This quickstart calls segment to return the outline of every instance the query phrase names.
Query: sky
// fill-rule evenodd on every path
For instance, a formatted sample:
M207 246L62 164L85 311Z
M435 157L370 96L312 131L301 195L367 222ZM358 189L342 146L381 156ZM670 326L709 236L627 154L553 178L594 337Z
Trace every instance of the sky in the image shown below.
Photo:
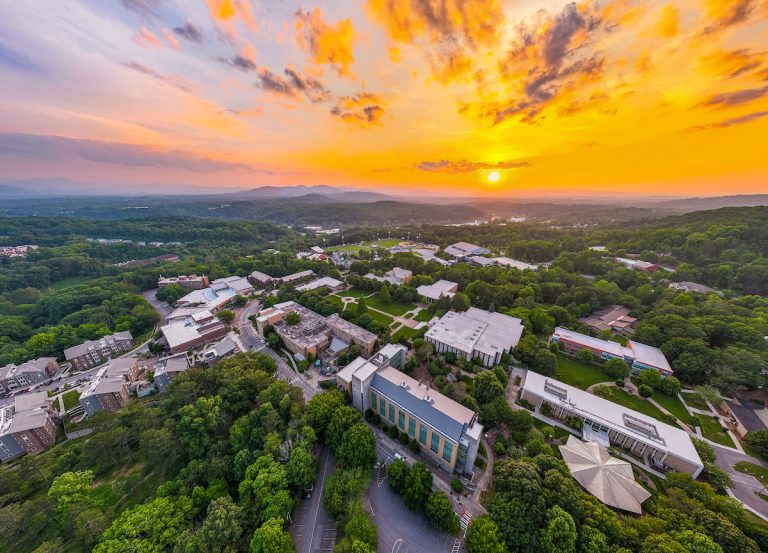
M165 183L191 186L240 187L322 184L406 193L501 195L589 193L708 195L768 192L768 0L587 1L485 0L60 0L52 2L17 0L0 3L0 180L65 177L118 189L131 184Z

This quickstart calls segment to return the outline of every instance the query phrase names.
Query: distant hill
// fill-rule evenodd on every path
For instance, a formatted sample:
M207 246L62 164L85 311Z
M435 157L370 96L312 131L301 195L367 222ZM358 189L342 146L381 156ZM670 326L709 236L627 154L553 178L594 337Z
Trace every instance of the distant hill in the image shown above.
M712 197L700 197L661 201L652 203L652 207L658 207L677 210L692 211L717 209L725 207L745 207L768 206L768 194L754 194L752 195L739 195Z
M274 186L265 186L231 194L234 198L251 200L260 199L288 199L307 202L314 201L320 201L324 203L330 200L338 202L348 202L352 203L381 201L393 198L387 195L362 189L360 190L334 187L326 185L309 186L305 185L280 187Z
M83 182L64 178L40 178L38 179L21 179L0 181L0 199L35 198L95 196L173 195L209 195L230 193L233 188L214 188L202 186L160 183L133 185L118 185L107 183L100 184Z

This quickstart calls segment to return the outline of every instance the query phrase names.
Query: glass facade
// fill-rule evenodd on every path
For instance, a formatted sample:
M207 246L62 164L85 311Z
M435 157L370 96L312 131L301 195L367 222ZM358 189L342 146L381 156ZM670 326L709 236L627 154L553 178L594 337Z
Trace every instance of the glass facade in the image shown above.
M375 392L371 392L371 409L375 412L377 409L377 396Z
M427 440L427 429L424 425L420 425L420 431L419 440L421 444L426 446Z
M453 445L446 441L444 444L443 449L443 453L442 455L443 459L449 462L451 461L453 446Z
M440 438L437 434L433 432L431 442L431 449L434 453L438 453L439 449L439 446Z
M416 422L414 418L410 418L409 421L408 435L412 438L415 438L416 424Z
M386 405L384 400L382 397L382 399L379 403L379 410L380 414L382 417L386 416Z
M394 424L394 420L395 410L392 404L390 402L389 409L389 419L390 423Z
M403 412L399 412L398 415L398 425L401 430L405 430L405 417Z

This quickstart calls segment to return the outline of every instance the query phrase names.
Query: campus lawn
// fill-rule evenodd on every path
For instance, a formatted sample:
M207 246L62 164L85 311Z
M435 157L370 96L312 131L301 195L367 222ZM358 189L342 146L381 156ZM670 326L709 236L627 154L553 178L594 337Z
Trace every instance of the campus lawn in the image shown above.
M403 336L407 339L411 339L414 336L418 334L419 330L410 328L405 326L403 326L392 336L394 340L396 340Z
M373 319L381 323L386 325L390 325L393 321L391 317L383 313L378 312L369 309L365 313Z
M373 296L366 298L366 304L370 307L380 310L395 316L400 316L409 311L416 308L416 304L409 304L392 301L386 303L382 302L378 295L373 295Z
M62 395L62 399L64 406L65 410L68 411L73 408L79 405L80 392L77 390L71 390Z
M429 311L425 309L422 309L414 318L414 320L421 322L428 322L432 319L433 315L429 313Z
M91 278L90 274L85 276L74 276L63 279L53 283L49 287L54 290L59 290L70 286L74 286L82 283Z
M376 241L369 244L373 247L384 248L389 248L397 246L401 243L401 239L390 238L392 239L380 239Z
M572 358L559 354L557 361L557 379L568 384L582 389L586 389L590 386L599 383L612 381L613 380L598 367L594 365L583 364Z
M656 407L650 403L640 398L631 395L622 389L617 387L608 387L609 393L606 398L607 399L621 405L639 412L663 422L668 423L669 421L668 417Z
M370 247L365 245L351 244L343 245L334 246L326 248L326 252L339 252L356 253L362 250L370 250Z
M706 411L710 411L709 407L704 399L696 393L681 393L681 395L686 404L687 404L691 407L699 409Z
M764 485L768 485L768 468L745 461L742 461L733 466L737 471L754 476Z
M340 297L344 297L359 298L364 297L370 294L370 292L354 289L351 289L338 292L333 295Z
M722 431L721 423L716 418L703 415L697 414L697 418L701 421L701 431L705 438L722 445L733 448L735 446L732 439L727 433Z
M680 420L683 422L687 422L690 417L682 402L676 396L672 397L657 391L653 394L652 399L654 400Z

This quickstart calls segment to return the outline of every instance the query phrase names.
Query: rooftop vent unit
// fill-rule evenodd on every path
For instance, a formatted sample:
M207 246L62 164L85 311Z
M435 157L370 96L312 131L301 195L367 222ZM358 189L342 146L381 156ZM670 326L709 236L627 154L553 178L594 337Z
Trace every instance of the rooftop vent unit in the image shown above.
M649 438L659 442L664 443L664 440L660 437L656 425L642 420L625 413L623 415L623 419L625 427L642 434Z
M557 386L549 381L545 382L544 390L552 394L557 396L563 400L567 399L567 389Z

